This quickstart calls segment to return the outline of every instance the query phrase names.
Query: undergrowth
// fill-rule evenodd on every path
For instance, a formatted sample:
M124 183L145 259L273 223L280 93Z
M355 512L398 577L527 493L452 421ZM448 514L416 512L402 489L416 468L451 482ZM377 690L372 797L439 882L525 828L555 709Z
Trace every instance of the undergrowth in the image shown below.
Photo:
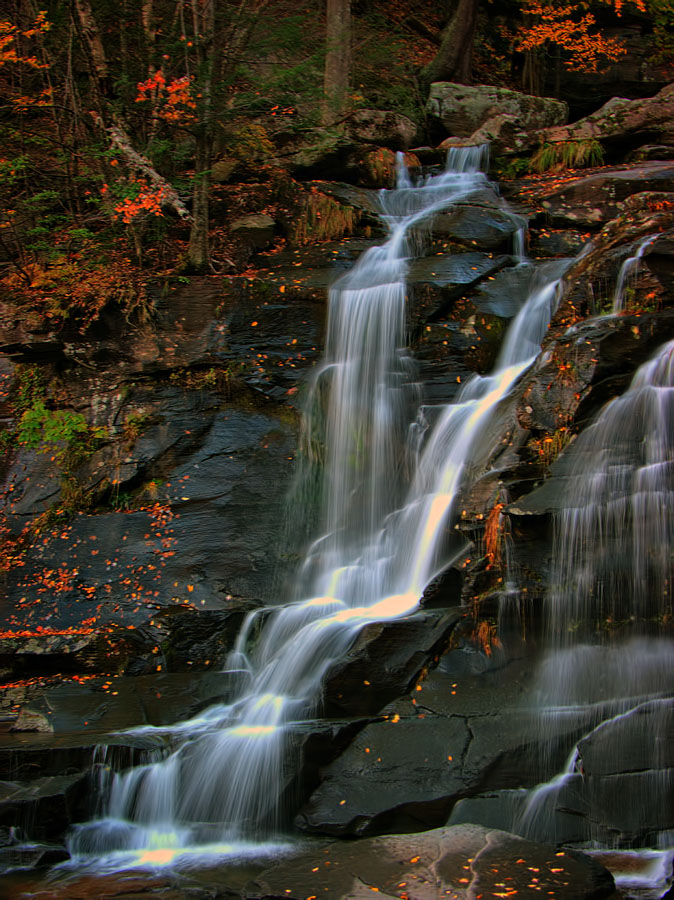
M578 168L598 166L602 165L604 160L604 152L600 142L593 140L568 141L551 143L545 143L532 158L529 165L531 171L541 173L568 168Z
M303 212L290 224L289 233L290 244L300 246L316 241L335 240L353 233L358 219L358 212L350 207L344 206L336 200L318 191L314 188L308 196Z

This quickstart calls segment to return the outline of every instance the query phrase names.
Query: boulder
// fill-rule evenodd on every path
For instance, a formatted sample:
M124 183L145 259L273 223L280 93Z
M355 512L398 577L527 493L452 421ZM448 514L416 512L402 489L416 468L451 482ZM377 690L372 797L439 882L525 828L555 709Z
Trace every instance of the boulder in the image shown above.
M300 136L295 136L293 140L281 148L276 158L271 160L271 164L280 166L292 175L301 179L326 179L357 180L357 171L364 148L371 149L371 145L363 143L335 128L318 128Z
M17 718L10 730L16 732L28 732L53 733L53 726L46 714L38 710L32 709L26 706L21 709Z
M240 164L238 160L234 158L222 158L213 163L211 170L211 179L213 183L218 184L227 183L232 177L235 171Z
M653 140L656 135L659 142L667 144L674 142L674 83L666 86L653 97L633 100L614 97L606 103L596 112L567 126L557 122L551 122L549 127L545 126L539 137L542 141L551 143L571 141L598 140L616 140L643 134Z
M446 149L462 146L474 146L489 143L492 153L513 153L528 149L532 144L531 132L526 130L521 127L517 116L508 114L500 114L491 117L468 137L458 137L450 136L440 143L439 148Z
M366 143L390 148L394 150L406 150L412 146L418 131L417 125L404 115L390 110L359 109L351 113L345 124L347 133L354 139Z
M537 97L503 88L486 85L469 86L450 82L436 82L431 84L427 106L427 113L441 125L448 134L463 137L471 136L489 120L499 117L499 128L512 127L516 124L518 128L528 130L541 129L562 124L568 119L568 105L556 99Z
M514 236L524 224L524 220L511 213L484 206L458 205L452 213L440 213L434 220L434 229L439 237L445 235L466 246L473 248L477 247L489 250L503 249L513 250Z
M263 249L269 246L274 240L275 228L275 221L270 216L263 214L254 214L237 218L230 226L230 233L246 242L255 249Z
M643 162L655 160L674 160L674 145L646 144L631 152L628 156L627 162Z

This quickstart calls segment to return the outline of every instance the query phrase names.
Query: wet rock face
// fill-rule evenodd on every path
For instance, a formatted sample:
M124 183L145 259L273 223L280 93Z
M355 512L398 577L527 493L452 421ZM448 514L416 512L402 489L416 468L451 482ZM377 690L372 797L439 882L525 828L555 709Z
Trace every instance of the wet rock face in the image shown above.
M0 784L0 823L9 826L16 826L17 822L26 823L33 839L42 841L60 838L70 823L77 820L86 808L84 801L88 786L88 780L85 775L80 774L72 776L48 776L34 780L29 787L20 786L9 783Z
M354 844L331 844L314 853L281 861L257 877L245 890L245 898L266 898L282 896L303 899L309 890L317 897L326 892L332 897L364 898L374 892L388 898L424 897L429 899L450 896L463 900L477 896L498 896L514 890L520 896L534 896L534 890L572 900L611 897L616 890L610 873L589 857L532 843L503 832L467 825L434 830L422 834L374 838Z
M328 716L343 715L358 716L373 715L392 699L406 692L412 682L418 678L428 661L444 649L455 626L462 617L461 609L445 611L424 611L396 621L368 624L360 632L345 657L337 662L326 675L323 694L324 709Z
M489 664L466 643L463 650L448 651L440 660L440 665L409 694L386 707L379 718L365 727L338 758L323 768L322 783L301 810L295 823L303 831L343 836L359 836L395 832L411 832L445 823L460 798L508 789L531 787L544 779L548 767L563 764L569 746L587 730L589 719L581 713L568 719L554 737L541 731L539 715L531 708L527 690L536 669L530 660ZM505 828L513 823L504 819Z

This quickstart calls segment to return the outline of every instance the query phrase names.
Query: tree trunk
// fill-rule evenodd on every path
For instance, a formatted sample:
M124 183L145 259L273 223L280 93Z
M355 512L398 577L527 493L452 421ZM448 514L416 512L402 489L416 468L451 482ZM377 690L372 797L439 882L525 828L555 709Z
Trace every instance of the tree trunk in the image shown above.
M348 107L348 96L351 61L351 0L327 0L326 35L326 56L324 78L323 124L328 125L343 117Z
M465 84L471 83L473 47L479 4L479 0L459 0L458 5L442 36L442 42L437 54L421 73L423 81L428 84L438 81L450 81Z
M204 272L209 269L211 261L209 235L209 214L210 170L212 154L212 129L205 123L197 138L197 145L195 153L195 172L192 197L192 216L188 252L188 260L190 268L197 272Z
M201 96L198 113L199 119L196 136L195 159L195 171L192 196L192 218L188 250L188 262L191 269L198 272L205 272L210 267L209 217L210 168L212 163L213 127L213 78L217 65L217 49L215 45L215 0L192 0L193 23L197 53L197 64L199 92Z
M195 173L192 198L192 218L188 251L188 262L191 269L204 272L211 267L209 236L209 199L214 138L214 82L225 52L229 66L238 66L238 57L247 44L259 15L270 0L242 0L225 33L216 28L217 0L192 0L192 10L197 50L197 66L200 92L199 123L196 135L195 162Z
M109 74L107 60L100 33L89 0L74 0L74 6L76 14L76 21L79 25L80 31L85 49L89 58L89 64L97 84L98 93L104 97L109 97L111 93Z

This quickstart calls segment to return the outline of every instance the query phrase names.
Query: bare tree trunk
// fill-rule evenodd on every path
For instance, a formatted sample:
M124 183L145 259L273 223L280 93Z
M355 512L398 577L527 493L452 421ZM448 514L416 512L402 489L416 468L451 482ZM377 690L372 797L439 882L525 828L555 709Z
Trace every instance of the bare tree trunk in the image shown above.
M212 111L213 101L213 75L216 67L215 26L215 0L192 0L193 25L195 38L200 99L195 154L195 172L192 196L192 217L188 250L188 263L194 271L205 271L210 267L209 215L210 170L212 159L213 129Z
M479 0L459 0L454 13L442 36L442 42L437 54L421 73L423 80L428 84L437 81L451 81L466 84L471 83L473 48L479 4Z
M328 125L343 117L348 108L348 97L351 62L351 0L327 0L326 21L326 56L324 76L323 124Z
M212 151L212 129L204 127L204 133L198 136L195 157L195 172L192 199L192 217L188 253L188 260L191 269L200 272L204 272L210 267L209 214L210 171Z
M140 172L156 187L161 189L162 195L162 202L174 210L179 217L189 221L191 217L186 207L175 190L156 170L147 158L135 150L128 135L121 125L115 124L105 127L104 123L99 123L104 127L112 145L122 154L130 168L134 169Z
M89 0L74 0L74 6L76 14L76 20L79 24L81 34L93 74L97 81L98 92L103 96L109 96L111 92L107 60L100 33Z
M192 0L192 10L197 49L197 66L201 98L199 110L199 122L196 134L195 167L192 208L192 219L188 252L188 261L191 268L197 271L206 271L211 265L209 237L209 197L211 182L211 170L214 139L214 82L216 74L219 70L224 48L227 55L226 64L236 67L239 55L246 46L259 15L268 4L270 0L242 0L225 34L221 34L216 28L217 0Z

